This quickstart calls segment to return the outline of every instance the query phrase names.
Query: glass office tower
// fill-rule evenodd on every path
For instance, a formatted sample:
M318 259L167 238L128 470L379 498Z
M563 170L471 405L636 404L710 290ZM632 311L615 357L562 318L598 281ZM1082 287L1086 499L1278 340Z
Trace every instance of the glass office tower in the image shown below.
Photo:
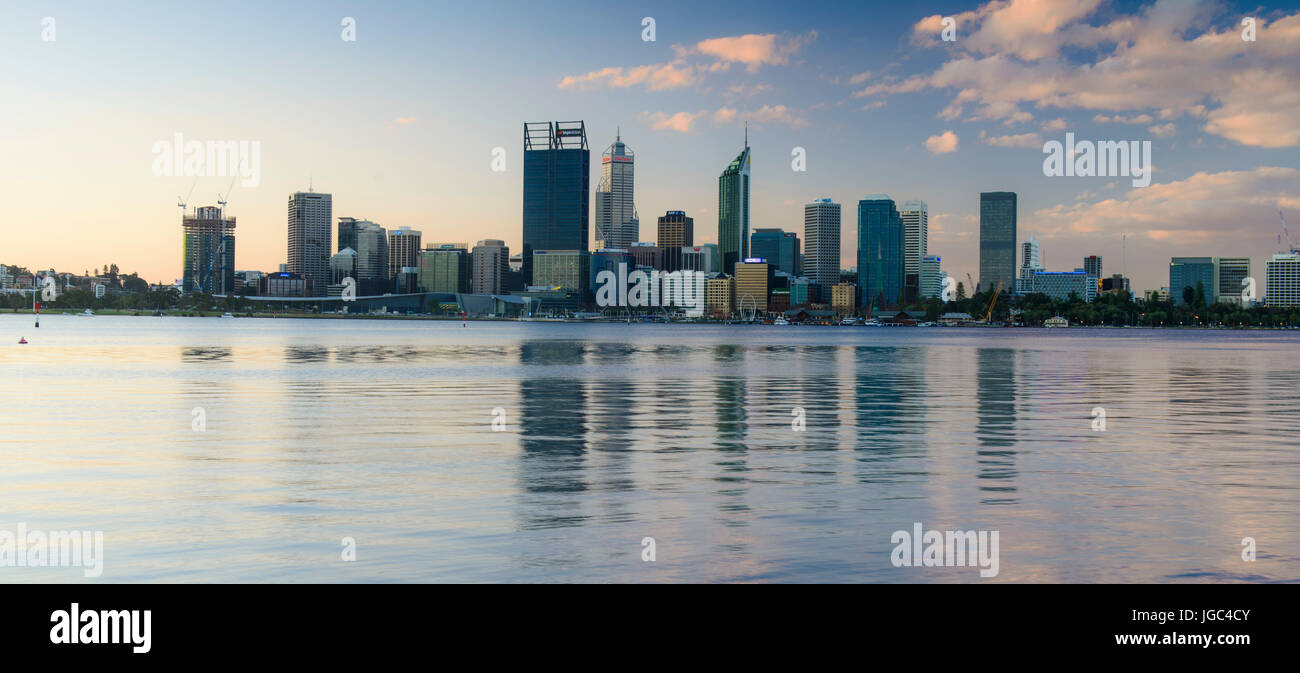
M590 219L590 153L583 121L526 123L524 141L523 210L523 276L526 284L533 285L534 252L540 250L589 251Z
M980 197L980 253L978 290L996 289L1000 282L1003 290L1014 291L1015 286L1017 224L1017 195L1013 192L981 192Z
M874 195L859 201L858 209L858 271L859 305L879 307L901 307L904 300L903 293L905 274L905 241L903 221L894 201L886 195Z
M750 150L746 139L745 148L728 166L719 177L718 243L723 273L734 274L736 264L749 257L750 203Z

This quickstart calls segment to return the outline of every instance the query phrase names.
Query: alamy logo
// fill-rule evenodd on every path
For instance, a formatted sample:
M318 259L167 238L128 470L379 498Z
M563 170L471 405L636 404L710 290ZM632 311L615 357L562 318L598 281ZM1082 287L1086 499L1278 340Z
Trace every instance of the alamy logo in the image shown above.
M949 567L979 567L981 577L996 577L999 572L999 531L952 531L924 530L921 522L915 522L913 531L899 530L891 535L891 543L897 545L890 556L894 567L940 566Z
M19 523L15 532L0 529L0 567L82 567L84 576L88 578L99 578L103 572L103 531L54 531L28 530L25 523Z
M599 287L596 293L596 304L602 307L627 307L678 306L685 308L688 315L702 315L704 305L705 273L685 270L670 272L654 270L649 273L639 270L628 272L626 263L620 263L618 273L608 269L598 272L596 280Z
M1055 140L1044 142L1043 153L1049 155L1043 162L1043 175L1050 177L1107 177L1132 176L1132 187L1145 187L1151 183L1151 141L1076 141L1073 133L1066 133L1065 144Z
M50 620L54 625L50 631L50 642L54 644L130 644L134 653L148 653L151 649L151 610L81 610L78 603L72 603L69 610L57 610L51 613Z
M242 177L241 185L245 187L256 187L260 182L260 141L211 141L185 140L178 131L172 140L157 140L150 150L156 155L153 164L154 176L165 177L185 176L190 177Z

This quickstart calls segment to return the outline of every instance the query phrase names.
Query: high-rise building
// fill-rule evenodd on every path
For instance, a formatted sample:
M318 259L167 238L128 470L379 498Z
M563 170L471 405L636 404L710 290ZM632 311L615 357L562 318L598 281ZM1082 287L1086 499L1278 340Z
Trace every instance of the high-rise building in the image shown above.
M937 297L942 298L944 288L943 275L941 268L941 257L932 255L925 255L921 260L918 269L918 294L919 298Z
M813 284L810 288L810 301L826 303L829 299L831 288L840 281L841 230L841 206L828 198L822 198L805 205L804 236L804 273Z
M682 247L681 252L682 262L681 269L711 273L719 271L714 265L714 260L716 256L716 245Z
M928 253L928 205L924 200L904 201L899 212L904 225L905 279L905 299L909 304L922 295L920 287L920 262Z
M225 294L235 291L235 237L236 217L222 217L222 209L214 206L195 208L193 215L183 215L183 262L182 285L184 292L200 292L212 294Z
M1246 287L1242 282L1251 276L1251 262L1249 257L1217 257L1216 262L1216 302L1235 304L1243 304L1242 292Z
M773 265L755 258L750 258L735 264L735 293L736 311L746 312L752 308L758 316L768 311L768 296L773 283L774 271Z
M855 313L857 308L856 299L858 292L855 283L838 283L832 286L831 301L831 308L842 315L851 315Z
M657 244L661 247L667 248L674 247L693 247L693 218L686 216L685 211L667 211L665 215L658 218ZM628 247L626 246L612 246L616 247Z
M358 250L357 235L358 220L350 217L340 217L338 222L337 245L336 250L340 252L348 247L354 250Z
M721 271L733 275L736 264L749 257L750 205L750 181L751 157L746 135L745 149L726 167L719 178L718 221L718 245L722 263Z
M635 265L657 270L665 270L665 262L664 249L652 243L646 242L636 242L627 248L635 263Z
M345 242L344 231L348 232L346 241L350 241L351 245L345 245L342 249L353 248L357 254L356 273L359 293L369 294L389 291L389 280L388 237L384 228L373 222L346 217L340 219L340 243Z
M533 276L534 252L541 250L590 251L590 153L583 121L526 123L524 141L522 262L524 280L528 285L539 284ZM631 189L629 180L627 201L630 208Z
M325 289L330 283L330 260L333 216L332 211L332 194L308 192L295 192L289 197L287 206L288 224L288 269L290 273L298 273L306 282L308 295L325 295Z
M1015 289L1017 294L1025 295L1032 292L1034 272L1043 270L1040 260L1040 249L1036 237L1031 236L1030 240L1024 242L1021 247L1020 270Z
M534 286L582 294L588 292L590 279L590 259L588 250L535 250L533 254Z
M793 232L786 232L778 228L762 228L754 230L751 236L750 253L752 257L766 259L775 266L777 270L782 271L792 276L802 275L800 267L801 256L798 236Z
M706 312L715 316L727 317L734 313L734 294L735 278L720 276L706 280L706 297L705 302Z
M1300 306L1300 254L1292 253L1275 253L1266 263L1266 296L1265 303L1271 307L1288 308Z
M1173 257L1170 262L1169 277L1170 298L1177 305L1186 305L1184 289L1190 287L1195 291L1199 286L1205 305L1213 304L1217 289L1215 262L1213 257Z
M358 253L351 248L345 248L331 256L330 261L331 276L329 285L341 285L345 278L352 278L355 282L358 278Z
M635 153L621 141L621 135L616 135L616 141L602 153L601 177L595 194L596 206L596 249L605 247L624 248L639 240L639 221L634 202Z
M998 289L999 283L1005 291L1015 287L1017 224L1017 195L1013 192L981 192L980 197L980 253L978 289Z
M388 274L390 278L394 277L405 267L418 268L418 258L421 247L422 232L403 226L388 232Z
M893 200L886 195L878 194L859 201L858 208L858 235L859 239L857 267L858 271L857 283L862 294L858 301L860 306L897 307L906 300L903 294L905 270L904 230L902 220Z
M469 252L463 248L452 244L444 244L437 247L431 247L419 252L418 259L417 283L420 292L455 293L469 293L471 282L471 264Z
M1100 278L1102 275L1102 257L1096 255L1092 255L1084 258L1083 270L1088 274Z
M504 294L507 290L506 283L509 272L509 261L510 255L508 246L502 240L486 239L476 243L472 250L472 267L471 292L478 294Z

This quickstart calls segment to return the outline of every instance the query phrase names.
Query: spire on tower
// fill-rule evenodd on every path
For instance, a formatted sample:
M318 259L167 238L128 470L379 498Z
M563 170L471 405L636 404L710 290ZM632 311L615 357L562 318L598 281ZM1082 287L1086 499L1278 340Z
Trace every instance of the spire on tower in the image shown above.
M745 124L745 143L744 145L747 150L748 148L748 121L746 121Z

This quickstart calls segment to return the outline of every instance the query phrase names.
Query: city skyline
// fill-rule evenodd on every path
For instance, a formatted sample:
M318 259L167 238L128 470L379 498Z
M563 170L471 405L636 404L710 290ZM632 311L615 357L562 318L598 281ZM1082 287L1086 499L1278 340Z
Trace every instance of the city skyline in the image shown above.
M325 2L300 26L290 10L236 2L209 27L244 38L248 45L225 62L195 57L148 59L148 52L186 53L176 26L194 22L201 9L164 7L146 12L74 4L60 17L57 42L41 42L38 18L8 10L0 24L0 54L48 67L14 73L15 85L48 94L7 113L13 150L26 161L0 169L10 192L0 205L4 226L2 263L81 270L111 261L156 283L179 278L176 199L193 189L190 207L213 206L222 192L239 224L239 268L271 271L290 260L283 223L285 196L309 188L335 195L334 213L363 214L391 231L405 225L433 240L499 239L518 251L522 159L516 135L520 119L585 119L591 139L622 136L638 148L637 207L651 214L683 209L699 222L695 245L716 242L718 165L734 154L748 120L756 174L749 227L800 231L804 205L825 196L849 205L874 192L930 203L930 251L942 256L950 277L977 275L979 192L1007 191L1019 194L1018 242L1035 235L1051 270L1071 271L1085 254L1109 258L1110 272L1127 272L1138 291L1164 286L1171 256L1250 256L1256 277L1279 248L1277 210L1300 211L1300 128L1294 116L1300 11L1228 3L1080 3L1037 29L1003 19L1033 17L1024 4L938 3L924 12L898 7L874 8L869 19L838 7L791 8L760 2L743 22L718 10L668 2L655 10L657 40L641 40L641 12L606 13L581 33L601 49L556 51L556 59L520 65L523 55L566 38L520 27L546 11L513 2L475 16L445 20L429 8L401 2L357 17L357 42L340 41L339 19L359 10ZM1153 141L1155 174L1150 187L1130 189L1126 179L1045 177L1041 145L1068 132L1087 138ZM256 186L217 177L153 174L151 146L178 133L194 139L259 142L262 162ZM1117 71L1157 93L1106 98L1107 87L1121 80L1071 74L1070 86L1029 97L1003 88L995 75L1013 73L1019 85L1040 84L1109 58ZM414 55L390 71L420 86L441 82L440 94L395 93L387 77L374 78L374 65L404 50ZM239 111L185 104L220 81ZM841 268L850 268L858 248L855 226L841 239ZM958 39L947 45L938 37L937 18L958 17ZM306 76L287 52L310 47L318 59ZM1127 31L1123 45L1081 39L1079 34ZM1240 18L1258 15L1257 42L1240 40ZM477 63L474 73L422 65L468 58ZM108 50L106 59L91 58L122 39L142 46L139 54ZM452 110L436 103L449 94L476 103ZM807 171L791 170L791 151L805 149ZM505 171L491 170L495 148L505 148ZM268 39L289 23L297 26L275 47ZM1141 60L1164 52L1160 65L1159 73ZM102 96L84 96L87 77ZM474 35L502 35L477 45ZM1189 67L1205 74L1187 82Z

